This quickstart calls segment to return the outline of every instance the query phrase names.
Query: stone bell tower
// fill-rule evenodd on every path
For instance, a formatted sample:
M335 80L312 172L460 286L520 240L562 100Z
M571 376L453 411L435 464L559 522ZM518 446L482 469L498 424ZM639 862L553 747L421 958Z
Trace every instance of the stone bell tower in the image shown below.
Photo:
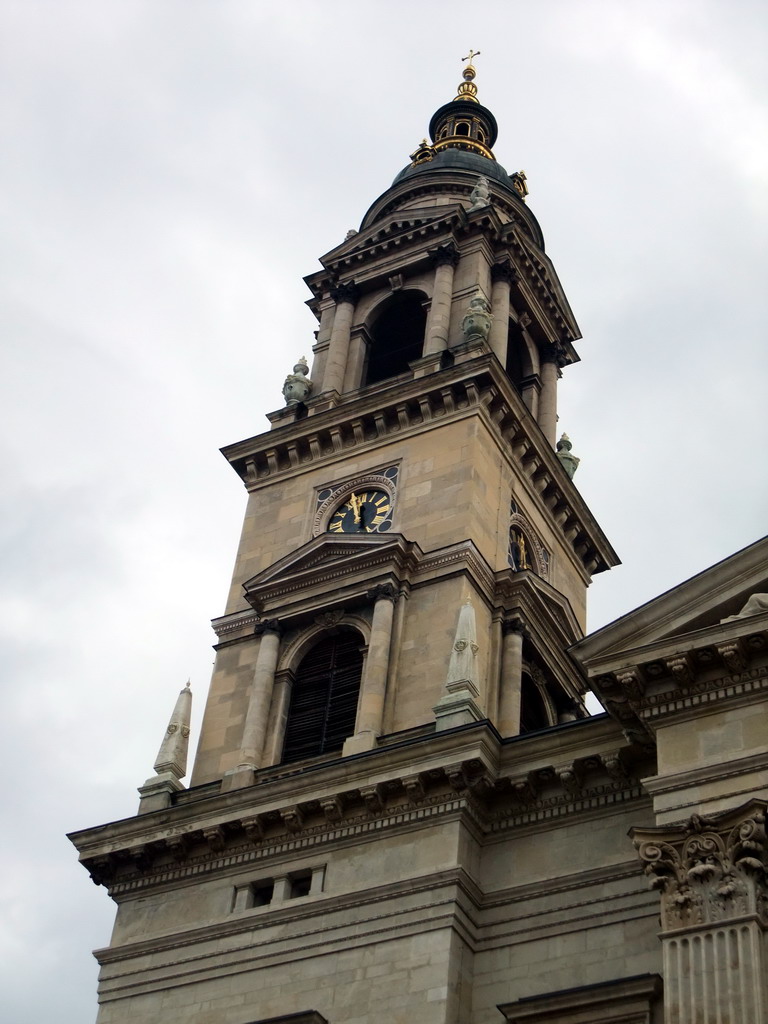
M508 175L492 154L498 131L494 115L477 101L474 66L468 65L455 99L438 109L430 121L431 143L421 142L408 165L365 215L359 229L321 259L322 269L307 278L319 326L311 372L300 362L285 383L286 406L270 414L271 430L223 449L248 491L248 508L226 613L214 623L220 643L192 785L223 779L226 789L254 784L255 772L285 760L286 729L292 758L298 672L320 640L343 631L361 650L359 702L353 697L342 724L337 710L331 716L332 743L319 737L316 753L354 754L377 748L382 737L430 726L443 684L460 607L470 600L477 623L478 692L464 714L468 721L487 717L504 737L582 715L583 684L561 651L584 632L586 589L592 574L615 564L616 556L572 483L569 468L556 453L557 388L561 370L578 358L573 346L579 331L526 199L525 174Z
M557 389L562 372L575 360L579 330L530 208L525 173L508 174L495 158L497 120L479 101L470 58L454 99L439 108L406 167L307 281L318 326L313 362L296 361L268 430L222 449L247 491L247 509L227 606L215 621L216 661L189 790L182 787L178 738L164 746L135 818L74 835L83 862L119 905L111 946L99 952L101 1024L200 1021L209 1024L406 1022L480 1024L500 1018L496 1006L525 994L530 951L567 987L639 973L569 964L567 933L638 918L645 941L637 970L655 966L651 901L626 903L642 884L621 871L627 829L649 803L637 785L649 753L610 718L589 719L583 704L587 676L567 652L584 634L586 590L592 577L618 560L571 479L578 462L566 437L557 442ZM650 1000L657 982L643 980L614 998ZM493 955L519 967L487 975ZM303 344L296 338L285 353L288 368ZM599 923L589 907L602 900Z

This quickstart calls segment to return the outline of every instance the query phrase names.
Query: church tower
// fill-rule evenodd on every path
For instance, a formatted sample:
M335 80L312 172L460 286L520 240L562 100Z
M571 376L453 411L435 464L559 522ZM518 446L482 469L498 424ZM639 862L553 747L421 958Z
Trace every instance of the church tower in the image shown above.
M457 96L434 113L430 123L431 142L418 145L409 164L364 216L360 228L321 259L322 270L306 278L319 324L311 373L299 362L285 384L286 406L268 415L272 430L223 449L249 494L246 517L226 613L214 623L220 641L192 786L224 779L225 790L254 784L255 773L271 766L332 754L347 756L377 749L385 737L434 726L460 610L469 602L477 628L474 678L460 712L438 711L438 728L485 719L505 738L581 716L584 683L561 651L584 633L586 589L592 575L616 563L615 555L570 479L567 438L556 453L557 388L561 370L578 358L573 346L579 330L526 201L525 174L508 175L493 156L498 128L493 114L477 101L474 66L467 64Z
M651 807L637 780L654 770L647 738L607 716L588 717L583 701L588 676L568 652L584 635L586 591L593 575L617 564L617 557L572 481L577 460L565 435L558 442L557 389L562 374L575 360L579 330L527 200L526 174L508 172L496 161L497 120L478 99L471 54L455 97L437 110L407 166L307 280L318 325L312 365L299 358L285 382L283 406L267 415L271 429L222 449L248 494L245 519L225 614L215 619L216 661L189 789L184 788L189 691L183 690L136 817L73 835L84 865L119 905L111 945L100 952L100 1024L200 1021L206 1024L359 1024L386 1020L430 1024L488 1024L496 1020L560 1020L560 1016L513 1017L509 1006L543 990L595 985L617 1006L651 1005L658 988L653 898L646 893L625 834ZM617 931L634 928L632 963L622 957ZM600 955L574 960L587 935Z

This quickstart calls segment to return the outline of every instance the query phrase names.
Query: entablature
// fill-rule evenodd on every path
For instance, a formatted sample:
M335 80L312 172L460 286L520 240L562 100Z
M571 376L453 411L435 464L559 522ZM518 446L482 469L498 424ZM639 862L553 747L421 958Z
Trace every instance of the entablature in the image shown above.
M300 844L304 850L332 841L360 840L367 833L423 827L430 819L461 817L481 839L515 827L552 827L553 818L611 813L617 803L646 799L638 779L648 772L648 760L640 749L628 746L609 717L601 716L502 741L488 721L396 742L360 755L276 766L256 772L256 786L220 793L211 785L187 791L171 807L69 835L96 884L105 884L116 899L159 886L176 886L214 872L281 855Z
M715 703L753 701L758 693L768 693L768 613L761 616L726 622L685 635L666 639L615 655L611 664L603 660L586 666L592 687L608 711L630 729L638 729L648 735L662 720L666 723L673 717L696 715L699 710Z

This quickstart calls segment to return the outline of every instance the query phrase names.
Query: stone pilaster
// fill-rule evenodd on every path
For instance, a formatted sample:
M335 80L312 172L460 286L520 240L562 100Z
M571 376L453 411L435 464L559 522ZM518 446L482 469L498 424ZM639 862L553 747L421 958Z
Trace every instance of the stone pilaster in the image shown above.
M459 252L455 246L451 243L438 248L432 255L432 260L435 267L435 276L432 299L427 322L425 336L424 355L426 356L447 349L453 291L454 270L459 260Z
M275 681L275 674L279 653L281 626L275 619L259 621L254 628L255 634L261 636L254 672L252 687L244 724L240 752L240 760L236 768L225 776L223 788L229 789L240 788L253 782L253 772L262 765L268 715Z
M502 365L506 367L509 326L510 304L510 292L511 284L515 277L515 272L508 260L492 265L491 270L492 289L491 294L491 311L493 319L488 339L491 348Z
M358 293L354 283L339 284L331 293L336 305L322 381L322 392L335 391L341 393L346 369L350 340L352 322Z
M735 810L709 817L693 815L685 825L631 830L631 835L652 888L660 890L665 993L665 1024L748 1024L768 1020L766 931L768 927L768 897L765 819L767 804L756 799Z
M367 598L374 602L370 638L363 677L355 734L344 743L343 756L371 749L375 746L377 737L381 735L386 694L395 603L399 594L393 584L380 584L368 591Z
M502 655L500 683L498 730L502 737L515 736L520 733L521 706L522 662L524 629L522 620L518 618L510 618L502 621Z

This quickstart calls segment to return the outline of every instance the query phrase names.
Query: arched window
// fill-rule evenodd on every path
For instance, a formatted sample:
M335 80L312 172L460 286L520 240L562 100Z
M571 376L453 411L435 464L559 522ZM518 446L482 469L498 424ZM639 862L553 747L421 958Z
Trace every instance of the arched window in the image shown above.
M341 629L336 633L321 640L303 658L295 675L286 725L282 762L291 762L341 750L345 740L354 733L359 691L363 665L362 638L355 630Z
M464 121L456 123L455 134L458 136L464 136L469 137L470 133L470 126L469 122L462 122Z
M520 733L528 733L547 728L550 724L548 717L544 700L538 687L528 674L524 672L522 677L521 698L521 710Z
M424 337L426 325L426 314L423 304L425 296L418 291L403 291L398 293L385 305L372 325L364 385L370 385L406 373L410 362L422 356Z

